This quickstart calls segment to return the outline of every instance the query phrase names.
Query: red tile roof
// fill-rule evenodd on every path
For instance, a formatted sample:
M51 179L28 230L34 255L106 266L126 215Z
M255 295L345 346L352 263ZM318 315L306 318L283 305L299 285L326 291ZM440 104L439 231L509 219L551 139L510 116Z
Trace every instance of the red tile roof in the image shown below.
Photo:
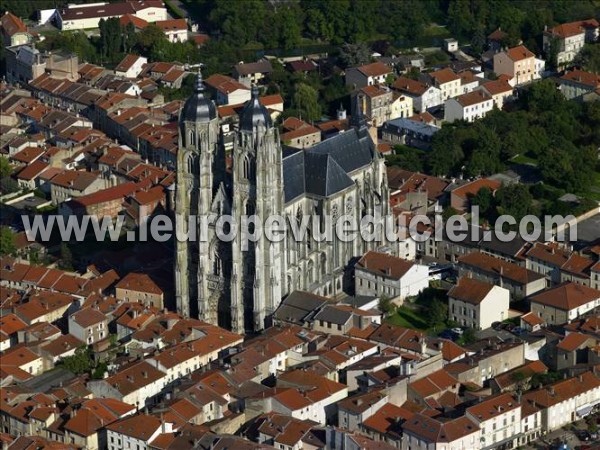
M494 287L492 284L482 281L467 277L461 277L456 285L452 287L448 293L448 297L476 305L480 304L487 296Z
M533 58L536 56L524 46L520 45L521 46L514 47L507 50L506 53L510 59L516 62L525 59L529 58Z
M356 68L366 76L369 77L379 76L388 74L392 72L391 68L385 64L381 62L376 62L358 67Z
M574 283L567 283L544 291L531 297L530 299L531 303L536 303L557 308L566 311L570 311L593 301L600 299L600 291L589 287Z
M576 350L586 343L588 340L596 342L594 338L588 335L583 334L575 332L572 332L567 335L557 346L558 349L568 352L571 352Z
M0 18L0 22L2 29L7 35L12 37L15 34L20 32L23 33L27 32L27 27L23 21L18 17L8 11L6 11L4 15Z
M401 279L414 265L414 263L388 254L369 251L358 261L357 266L363 269L373 272L395 279Z
M128 274L116 284L115 288L130 290L138 292L144 292L160 295L164 294L162 290L147 274L137 273L132 273Z

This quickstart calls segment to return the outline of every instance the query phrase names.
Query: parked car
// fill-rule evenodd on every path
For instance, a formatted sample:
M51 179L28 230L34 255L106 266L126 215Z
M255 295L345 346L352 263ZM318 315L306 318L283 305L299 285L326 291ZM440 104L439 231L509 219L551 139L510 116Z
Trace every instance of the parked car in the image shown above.
M450 329L446 329L439 333L439 337L444 339L448 339L454 341L458 339L459 335L458 335L451 330Z
M502 329L502 322L497 321L492 323L492 328L497 331L501 329Z
M516 328L512 329L512 333L519 335L524 333L527 331L523 328L519 327L514 327Z
M454 328L452 328L451 331L459 336L462 336L463 332L464 332L462 328L456 327Z
M591 437L589 432L586 430L579 430L575 432L577 436L580 441L584 441L585 442L590 441Z

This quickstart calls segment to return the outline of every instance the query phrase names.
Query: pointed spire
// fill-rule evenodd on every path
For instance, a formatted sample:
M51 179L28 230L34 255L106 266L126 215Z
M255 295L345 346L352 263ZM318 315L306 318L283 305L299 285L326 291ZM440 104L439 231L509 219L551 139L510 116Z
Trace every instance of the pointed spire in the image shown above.
M358 129L366 128L366 120L363 114L361 102L361 97L358 93L353 96L352 103L350 125Z
M195 91L196 93L200 93L204 92L205 88L200 67L198 67L196 80Z
M256 84L252 84L251 91L252 99L254 99L258 100L259 92L258 86Z

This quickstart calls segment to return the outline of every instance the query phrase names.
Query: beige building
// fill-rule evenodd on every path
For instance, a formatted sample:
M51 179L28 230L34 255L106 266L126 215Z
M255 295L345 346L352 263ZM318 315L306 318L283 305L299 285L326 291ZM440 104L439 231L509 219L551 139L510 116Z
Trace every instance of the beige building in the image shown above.
M487 399L471 407L466 410L466 417L476 423L481 430L480 442L477 448L514 448L518 442L517 437L521 431L521 406L515 397L510 394L500 394L500 395Z
M69 170L58 174L50 180L52 202L57 205L72 198L85 196L106 188L106 181L97 174L90 172Z
M475 422L467 416L463 416L452 420L445 421L441 421L423 414L417 413L402 425L402 437L401 446L402 450L436 450L459 449L475 449L480 448L480 429Z
M164 307L164 295L163 291L148 275L140 273L129 273L115 285L116 299L131 302L136 302L141 303L147 306L152 306L161 309Z
M63 54L58 52L51 54L43 54L34 47L27 45L23 45L15 47L6 47L6 65L7 69L6 74L7 81L11 83L19 83L24 85L37 78L45 73L49 73L54 78L74 81L79 78L78 69L78 57L73 54Z
M504 79L497 79L499 80L490 81L483 84L478 89L489 95L492 99L495 107L499 109L503 108L505 101L511 97L513 93L513 87Z
M567 323L600 306L600 291L583 285L572 283L566 283L557 287L549 289L530 298L531 310L548 324L553 325L557 325Z
M444 101L448 99L462 94L461 83L461 79L451 68L446 68L430 73L429 76L433 81L433 85L439 88L442 94L442 100Z
M33 37L28 31L27 27L21 19L8 11L7 10L0 19L0 32L2 35L4 47L23 45L32 42Z
M494 322L502 321L508 317L508 312L510 300L510 291L499 286L495 286L489 283L466 277L459 279L457 284L448 292L449 302L449 315L450 319L462 326L478 330L490 328Z
M540 78L540 76L536 68L536 60L535 55L524 46L522 45L494 54L493 65L494 72L498 75L505 74L513 78L516 85L520 85L528 83Z
M109 334L108 329L108 319L103 313L96 309L90 308L84 308L69 316L68 326L69 328L69 333L88 345L91 345L102 340L107 338Z
M582 71L583 70L574 70L572 71L567 71L559 80L559 89L568 100L580 98L586 94L594 92L600 89L600 76L594 73Z
M564 67L571 63L579 53L586 42L596 42L598 37L599 22L595 19L585 20L561 24L552 28L545 28L543 35L543 46L545 54L549 57L556 57L555 63L559 69Z

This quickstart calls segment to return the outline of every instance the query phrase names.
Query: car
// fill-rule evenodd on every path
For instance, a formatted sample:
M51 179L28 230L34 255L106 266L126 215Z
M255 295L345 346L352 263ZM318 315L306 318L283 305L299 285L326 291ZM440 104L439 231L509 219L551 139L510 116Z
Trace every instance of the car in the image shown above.
M453 341L457 340L459 336L451 330L447 329L439 333L439 337L445 339L451 340Z
M492 329L496 330L496 331L500 330L502 326L502 322L497 321L492 323Z
M507 323L505 328L503 329L505 329L510 332L512 332L516 327L517 329L516 325L515 325L511 323Z
M575 432L579 440L582 441L586 442L590 440L591 438L590 433L586 430L579 430Z
M512 329L512 333L519 335L524 333L527 331L523 328L519 327L514 327L516 328Z
M599 437L598 432L590 432L590 439L595 441L595 440L599 439L597 438Z
M462 336L463 332L463 329L459 328L460 327L456 327L449 330L456 334L460 336Z

